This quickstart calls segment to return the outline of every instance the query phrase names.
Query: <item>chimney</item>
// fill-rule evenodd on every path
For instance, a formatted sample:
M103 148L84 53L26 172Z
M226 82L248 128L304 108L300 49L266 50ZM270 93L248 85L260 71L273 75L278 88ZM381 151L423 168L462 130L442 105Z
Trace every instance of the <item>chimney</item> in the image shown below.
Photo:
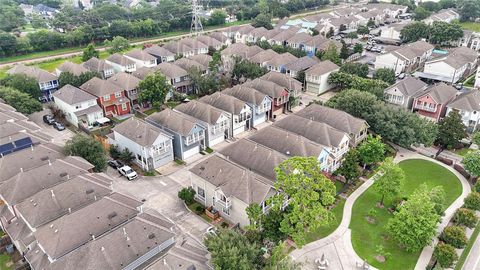
M50 190L51 192L51 196L54 197L55 197L55 195L53 191L54 190Z
M72 212L70 206L68 209L69 214Z
M23 172L23 168L21 166L20 171Z
M51 159L48 159L48 163L51 167L52 164L50 160Z
M95 240L95 235L93 234L91 234L92 238L92 240ZM102 249L103 251L103 246Z

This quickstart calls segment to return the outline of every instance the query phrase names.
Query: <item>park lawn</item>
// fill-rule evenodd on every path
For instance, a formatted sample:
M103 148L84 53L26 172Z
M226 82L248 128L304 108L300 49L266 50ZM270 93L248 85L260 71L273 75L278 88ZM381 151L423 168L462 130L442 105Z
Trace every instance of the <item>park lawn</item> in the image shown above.
M8 264L11 260L10 256L9 256L6 254L0 254L0 269L3 270L11 270L12 268L11 266L7 266L7 262Z
M412 253L408 253L404 249L400 248L394 240L387 237L385 227L389 219L394 216L388 212L386 207L382 210L374 206L378 203L382 197L371 187L356 200L352 210L352 217L350 225L352 232L352 245L360 258L365 258L373 266L379 269L413 269L422 250ZM426 160L415 159L403 161L399 163L400 167L404 170L406 178L401 195L408 196L424 182L428 188L440 185L443 186L446 193L446 201L445 206L447 207L457 198L461 195L462 189L461 183L453 173L437 164ZM386 262L380 263L375 259L376 253L375 251L379 245L383 245L385 252L391 253ZM376 224L370 224L365 218L373 206L377 211ZM384 201L386 206L391 205L392 199Z
M325 237L329 235L336 229L337 229L341 222L343 217L343 211L346 199L340 199L336 205L331 210L335 217L335 219L331 224L327 226L323 226L314 231L307 234L306 238L306 242L309 243L314 241Z
M463 29L470 30L476 32L480 32L480 25L479 23L471 22L461 22L460 24Z
M466 157L466 154L472 151L474 151L473 149L467 148L463 148L458 150L453 151L453 149L451 152L464 157L465 155Z

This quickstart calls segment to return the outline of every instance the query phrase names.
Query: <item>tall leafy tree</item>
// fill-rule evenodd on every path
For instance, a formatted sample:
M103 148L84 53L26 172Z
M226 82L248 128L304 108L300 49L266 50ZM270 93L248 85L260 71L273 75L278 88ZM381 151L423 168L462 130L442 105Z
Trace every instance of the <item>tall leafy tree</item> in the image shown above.
M99 74L96 72L89 71L81 74L77 76L69 72L62 72L59 77L58 82L59 80L59 86L62 87L65 85L69 84L73 86L78 87L80 86L94 77L99 77Z
M358 76L364 78L366 78L369 72L369 68L367 64L364 64L356 62L349 62L351 63L346 63L343 65L341 67L339 71L342 72L347 73Z
M399 194L402 188L403 183L405 178L405 174L398 164L394 163L392 158L388 157L382 164L379 169L380 177L376 179L373 187L381 196L380 205L384 206L384 201L385 197L390 198Z
M385 156L385 145L382 141L380 136L373 136L369 135L367 139L359 145L357 149L360 160L364 165L364 167L367 165L371 165L379 162L383 160Z
M345 42L342 42L342 45L339 56L340 58L345 60L346 59L348 58L350 53L349 52L349 51L348 47Z
M116 36L111 40L107 40L105 43L105 45L110 48L108 48L108 52L112 54L122 52L126 50L130 47L130 45L127 39L121 36Z
M430 244L436 233L436 227L441 217L435 212L435 204L432 202L426 185L423 185L416 190L400 208L389 221L387 225L387 230L394 240L404 247L409 252L415 252Z
M400 33L401 38L403 42L413 42L417 41L421 39L425 39L429 37L430 27L426 24L423 22L413 22L403 27Z
M14 88L20 91L29 95L34 98L39 98L42 94L38 82L33 78L27 76L23 74L11 74L13 75L9 75L4 79L2 80L1 84L5 86Z
M252 26L257 27L264 27L267 29L272 29L273 27L271 23L272 17L271 19L271 15L264 13L259 13L255 18L252 23Z
M335 187L331 181L324 176L317 160L312 157L292 157L282 162L275 168L276 178L275 189L283 191L272 198L273 208L281 210L288 195L288 209L284 214L280 227L281 231L291 236L296 243L301 247L305 242L305 237L307 232L314 230L321 226L330 223L333 219L333 215L326 207L334 203L335 197Z
M353 48L353 52L356 53L362 54L360 53L362 53L364 49L362 44L360 43L356 43Z
M261 256L262 250L252 242L251 244L245 236L234 230L221 230L218 235L209 235L205 240L205 244L208 250L211 254L212 263L216 269L234 269L245 270L258 269L260 268Z
M0 98L4 100L8 104L15 108L19 112L25 114L30 114L42 110L42 104L38 100L33 98L29 95L16 89L9 87L0 87Z
M227 17L227 16L226 12L222 10L217 9L212 12L210 17L208 20L208 24L211 25L218 25L225 24L225 20Z
M480 146L480 131L476 131L476 132L472 134L472 142L478 146Z
M234 66L231 73L232 77L232 79L236 81L240 81L243 79L254 79L262 76L268 72L269 71L265 68L257 65L247 60L236 57L235 60Z
M66 142L64 150L67 155L71 155L83 157L86 160L95 166L94 170L98 172L105 170L107 165L107 157L106 152L101 143L92 137L80 135L73 136L73 138Z
M257 230L261 228L262 210L258 203L251 203L246 209L247 216L249 217L250 223L250 228L254 230Z
M339 55L337 51L337 46L334 44L336 43L331 42L323 53L324 54L320 57L322 61L329 60L334 63L338 65L342 64L341 63L341 60Z
M431 12L423 7L421 6L419 6L415 8L413 12L413 18L418 21L425 19L431 15Z
M447 116L440 121L438 130L439 130L436 142L444 148L449 148L453 147L458 144L461 139L467 137L466 128L462 121L461 116L457 111L451 111Z
M98 58L99 57L99 53L95 48L93 44L89 44L83 52L82 57L82 61L85 62L94 57Z
M173 91L172 86L163 74L157 71L157 72L148 75L140 82L138 87L139 91L138 97L140 102L144 102L146 101L151 103L155 108L159 108L163 105L168 94Z
M435 21L432 25L430 31L430 37L429 42L436 44L443 44L452 41L456 41L463 37L463 31L461 27L458 23L449 23L442 21Z
M460 16L460 20L463 21L474 21L478 18L480 18L480 2L475 0L458 0L457 2L457 6L459 10Z
M340 175L346 178L347 183L357 180L360 175L359 160L357 151L354 149L350 149L345 156L345 157L340 166L335 172L336 175Z
M466 170L471 174L475 176L480 176L480 150L475 150L477 151L472 151L468 153L467 153L462 162Z
M396 81L395 72L393 69L389 68L380 68L375 70L374 78L380 80L381 80L389 84L390 85L394 84Z

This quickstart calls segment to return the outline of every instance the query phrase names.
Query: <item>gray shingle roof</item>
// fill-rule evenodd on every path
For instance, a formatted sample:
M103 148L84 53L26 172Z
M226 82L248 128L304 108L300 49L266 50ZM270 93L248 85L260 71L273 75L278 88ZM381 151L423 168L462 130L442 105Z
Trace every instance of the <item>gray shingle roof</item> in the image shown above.
M263 101L267 95L253 88L248 87L243 85L237 85L233 87L223 90L222 93L225 94L233 96L239 99L257 106L261 106Z
M172 63L187 71L193 68L195 68L201 71L205 71L208 68L192 59L186 58L181 58Z
M221 110L225 111L234 115L238 115L243 109L246 104L246 102L229 95L221 93L222 92L216 92L216 93L209 95L203 97L199 99L199 101L213 106Z
M147 121L152 122L176 132L185 137L189 135L191 131L197 124L184 114L177 112L168 108L164 110L151 115L146 118Z
M243 85L248 87L253 88L273 98L279 98L284 96L285 92L287 89L273 82L269 81L259 78L249 81L243 84Z
M259 64L261 64L268 61L273 59L279 57L279 54L272 50L273 49L269 49L267 50L261 51L256 54L248 59L250 61Z
M296 60L286 64L285 67L287 70L298 71L296 72L300 71L305 70L317 64L319 61L317 58L305 56L300 58L299 58Z
M270 72L260 77L260 78L274 83L283 87L291 91L300 91L302 88L302 83L293 78L288 75L282 73L276 72Z
M146 76L155 72L156 70L155 68L143 67L137 69L135 69L137 70L131 73L131 74L141 80L143 80Z
M311 67L305 71L305 74L309 74L317 76L323 75L329 72L331 72L339 69L339 66L338 66L329 60L324 60L326 61L322 61Z
M223 43L227 42L228 39L230 39L223 34L219 32L212 32L207 35Z
M117 53L115 53L107 58L106 60L111 61L109 62L115 63L122 66L133 65L136 63L134 61L129 59L124 56Z
M161 56L165 57L170 56L174 56L175 54L164 48L157 45L154 45L150 47L144 49L144 51L152 55L160 57Z
M58 67L58 69L62 72L68 72L73 74L74 75L78 76L88 71L85 67L79 64L73 63L69 61L65 61L63 64Z
M163 62L156 66L155 69L160 70L161 73L170 78L176 78L186 76L188 75L188 72L184 69L174 64L166 62Z
M291 37L288 40L287 38L287 42L290 44L292 43L299 44L303 44L311 40L312 38L312 36L304 32L300 32L302 33L296 33Z
M174 110L181 112L194 118L212 125L214 125L220 117L225 112L212 106L198 101L192 100L192 101L178 105Z
M53 93L53 96L57 99L59 99L63 101L68 104L72 105L91 100L96 100L96 97L87 92L83 91L83 90L68 84L61 88L57 91Z
M92 58L83 63L83 66L90 71L98 72L100 73L105 71L106 70L111 70L114 68L109 64L104 61L106 60L101 60L95 57L92 57Z
M120 72L107 79L107 81L119 86L123 89L128 91L132 90L137 89L139 84L141 80L138 78L130 74L124 72Z
M101 97L105 95L108 95L123 91L123 88L116 84L111 83L110 81L100 79L96 77L94 77L80 86L80 90L81 89L97 97Z
M214 38L210 36L204 35L200 35L196 37L197 40L206 45L210 47L214 47L221 46L223 43Z
M143 61L147 61L156 60L156 58L148 53L142 50L138 49L135 49L131 51L124 54L129 57Z
M292 62L298 60L298 58L288 52L287 52L280 54L276 57L274 57L266 62L267 65L270 65L278 67Z
M414 77L408 77L404 79L387 88L385 91L395 88L399 90L402 94L409 97L415 95L419 92L425 90L428 85L419 79Z
M212 60L212 56L205 54L199 54L197 55L189 56L188 58L195 61L196 62L200 64L206 69L208 69L209 65L209 64Z
M163 137L164 140L168 140L171 136L160 129L142 120L135 117L132 117L127 120L115 126L112 130L117 133L118 133L142 146L147 147L152 146L159 136Z
M296 115L309 119L316 121L325 123L331 126L348 134L357 134L364 130L368 125L366 121L362 119L354 117L351 115L343 111L315 104L313 104L296 113Z
M463 93L456 97L453 101L448 104L448 107L461 110L463 111L472 112L477 111L475 112L480 113L480 90L476 89L473 89L473 90Z
M6 72L9 74L23 74L27 76L28 77L34 78L37 82L41 83L42 82L47 82L55 80L59 79L58 78L57 76L46 71L42 69L32 66L26 66L22 64L18 64Z
M457 93L457 91L455 88L444 83L439 83L435 85L432 85L425 90L417 94L416 97L417 98L428 95L429 96L437 103L440 104L445 104L453 98L454 98Z
M260 203L266 198L268 193L273 189L271 181L270 181L255 173L236 164L218 156L216 155L202 161L191 168L189 171L215 186L220 188L224 194L228 197L232 196L248 204L255 202Z

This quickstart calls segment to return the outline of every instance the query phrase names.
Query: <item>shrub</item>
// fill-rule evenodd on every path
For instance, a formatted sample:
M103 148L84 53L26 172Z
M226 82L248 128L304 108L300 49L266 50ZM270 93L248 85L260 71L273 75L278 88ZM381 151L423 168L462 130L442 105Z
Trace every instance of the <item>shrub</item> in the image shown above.
M440 237L440 239L446 243L451 245L456 248L464 248L467 243L468 240L465 234L465 230L462 227L458 226L449 226L445 228Z
M194 201L194 196L196 193L194 189L190 187L187 188L184 188L178 192L178 197L184 201L187 205L191 205Z
M476 210L480 210L480 193L476 192L471 192L464 200L464 206L469 209Z
M121 153L121 152L118 147L118 145L113 144L111 145L110 146L109 150L110 156L114 159L118 159L120 157Z
M436 159L449 166L451 166L453 163L453 161L449 159L438 156L437 155Z
M369 210L368 215L369 217L373 218L377 217L378 213L376 209L373 207Z
M442 242L441 242L435 247L434 254L434 255L441 267L446 268L450 267L457 259L458 261L458 255L457 255L454 247L448 244L446 244Z
M455 213L453 218L453 222L457 225L462 225L471 228L475 227L478 221L478 219L473 210L465 208L459 208Z
M480 181L476 181L475 185L474 186L474 191L479 192L480 192Z
M199 214L203 212L204 212L205 208L201 205L197 205L195 208L195 211Z
M222 228L228 228L229 226L230 225L226 222L222 222L221 225Z
M471 178L470 177L470 174L460 165L459 164L455 164L454 167L454 169L458 171L461 174L467 179Z

